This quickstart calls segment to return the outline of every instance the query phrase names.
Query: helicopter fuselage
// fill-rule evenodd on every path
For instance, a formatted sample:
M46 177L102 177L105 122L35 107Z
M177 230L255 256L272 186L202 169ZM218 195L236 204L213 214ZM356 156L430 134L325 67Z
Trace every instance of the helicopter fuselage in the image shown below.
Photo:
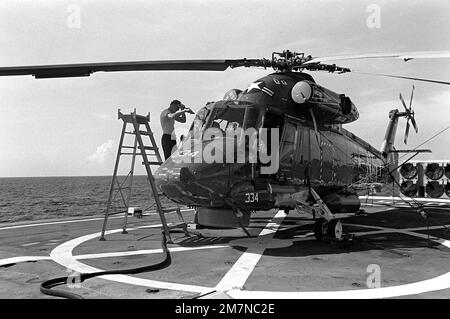
M380 152L358 137L342 128L342 124L352 122L358 118L358 111L350 99L318 85L307 73L273 73L252 83L237 99L219 101L205 107L198 112L188 135L169 159L159 167L155 174L156 183L161 191L175 202L206 209L227 210L238 207L244 211L266 210L274 208L291 209L299 202L308 202L309 187L314 187L335 214L359 210L359 201L350 186L355 183L379 181L385 177L383 166L385 162ZM244 133L252 129L256 136L256 141ZM229 135L230 129L242 128L239 134ZM252 147L258 151L256 158L250 159ZM261 136L264 129L267 135L265 140ZM260 154L263 149L265 157ZM238 161L239 154L243 160Z

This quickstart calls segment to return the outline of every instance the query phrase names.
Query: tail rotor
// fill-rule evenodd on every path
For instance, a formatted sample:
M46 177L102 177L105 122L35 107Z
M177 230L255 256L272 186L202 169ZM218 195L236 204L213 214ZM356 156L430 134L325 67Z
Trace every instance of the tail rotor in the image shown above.
M409 106L409 109L407 106L403 98L401 92L399 96L399 97L405 110L405 117L407 117L407 121L404 139L404 143L407 144L408 134L409 136L410 122L410 120L416 132L417 133L418 133L418 129L417 124L414 117L415 113L412 108L412 101L415 87L413 84L412 88Z

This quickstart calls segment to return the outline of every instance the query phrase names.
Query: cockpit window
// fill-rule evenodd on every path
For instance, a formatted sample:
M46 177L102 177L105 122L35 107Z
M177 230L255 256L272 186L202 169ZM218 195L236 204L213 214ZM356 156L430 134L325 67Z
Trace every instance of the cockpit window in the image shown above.
M249 128L253 128L257 129L259 114L259 110L252 106L233 106L215 107L212 111L207 123L204 129L212 128L216 128L218 133L221 133L223 137L240 136L243 132Z
M185 140L200 140L205 138L205 131L210 128L216 128L217 136L213 133L212 139L220 136L224 137L234 135L238 135L239 132L250 127L256 128L259 115L259 110L249 103L240 101L221 101L208 104L197 112L188 134Z
M245 108L215 108L212 112L207 128L209 127L218 128L222 130L224 134L225 133L230 130L239 129L237 128L242 128L245 112Z

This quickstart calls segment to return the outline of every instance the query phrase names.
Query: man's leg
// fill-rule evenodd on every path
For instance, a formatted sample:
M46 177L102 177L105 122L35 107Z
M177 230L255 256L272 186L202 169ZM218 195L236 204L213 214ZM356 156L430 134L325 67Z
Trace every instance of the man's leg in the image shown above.
M176 140L172 139L171 140L171 146L170 150L171 148L170 154L172 154L176 151L177 147L177 145Z
M165 159L166 161L171 155L173 145L172 142L171 135L167 134L163 134L161 141L162 146Z

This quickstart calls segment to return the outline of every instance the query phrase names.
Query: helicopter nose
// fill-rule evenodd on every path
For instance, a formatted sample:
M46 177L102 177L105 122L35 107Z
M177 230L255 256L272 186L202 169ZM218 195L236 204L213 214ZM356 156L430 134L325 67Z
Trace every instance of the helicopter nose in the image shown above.
M181 168L175 167L167 167L163 165L154 173L154 178L157 189L164 194L170 198L174 199L178 199L182 197L179 186L180 182L180 175Z
M194 176L188 167L160 167L154 175L156 185L159 191L160 191L171 200L177 203L188 205L197 205L201 204L206 205L210 202L209 195L205 190L198 186L198 184Z
M227 188L229 169L222 164L210 164L206 163L198 164L178 164L170 160L161 165L154 174L155 183L158 190L174 202L190 205L206 206L210 204L212 200L219 200L221 194L225 194Z

